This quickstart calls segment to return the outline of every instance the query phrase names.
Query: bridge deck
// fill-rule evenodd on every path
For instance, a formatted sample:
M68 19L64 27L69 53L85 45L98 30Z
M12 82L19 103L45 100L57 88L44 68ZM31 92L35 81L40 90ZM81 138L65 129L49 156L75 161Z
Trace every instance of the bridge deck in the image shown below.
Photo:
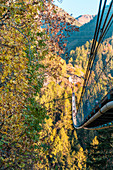
M109 122L113 121L113 108L110 109L109 109L104 113L102 114L92 122L87 125L86 127L89 128L93 127L98 126L109 123ZM89 116L85 121L84 123L90 119L92 117L104 106L108 103L112 101L113 101L113 89L110 90L110 91L101 101L92 111Z
M112 121L113 123L113 89L111 89L109 93L95 106L95 109L94 107L88 116L87 116L79 127L77 127L78 128L86 128L91 129L95 128L99 128L101 127L99 126L104 127L107 123L109 127L111 125L111 126L113 125ZM76 129L76 125L76 123L75 125L74 121L75 123L74 118L73 116L73 122ZM111 123L110 125L110 121Z

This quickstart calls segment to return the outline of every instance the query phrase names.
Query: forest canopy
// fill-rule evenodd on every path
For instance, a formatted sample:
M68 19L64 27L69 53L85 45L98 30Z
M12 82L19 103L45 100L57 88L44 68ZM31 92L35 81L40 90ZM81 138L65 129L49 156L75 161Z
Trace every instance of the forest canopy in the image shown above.
M2 169L9 168L9 169L16 168L21 168L27 166L27 164L30 166L37 156L35 152L36 145L35 144L39 137L39 132L41 128L41 125L45 118L47 118L45 108L40 105L40 103L35 100L35 96L40 93L40 89L43 85L44 73L44 69L47 65L46 66L40 61L45 58L52 59L57 52L62 54L64 46L66 45L62 46L57 43L63 35L58 32L65 29L65 18L59 16L52 1L42 1L40 0L36 1L32 0L28 1L18 0L17 1L13 0L9 1L5 0L0 2L0 29L1 33L0 40L0 62L1 78L0 82L1 98L0 96L1 103L0 140L0 155L1 153L0 162L0 166ZM76 30L75 26L69 26L67 30L71 28ZM59 23L64 23L60 26ZM55 35L53 32L54 29ZM32 155L30 154L32 151Z
M76 92L76 96L79 96L87 62L87 55L90 49L90 42L86 42L84 46L76 48L75 50L71 51L69 57L70 59L68 64L61 58L61 54L63 54L66 46L65 37L68 37L70 31L79 31L76 26L71 24L75 19L71 17L71 22L66 21L67 14L60 16L58 8L54 5L52 0L1 0L0 3L0 74L1 78L0 83L0 100L1 104L0 125L0 170L9 169L9 170L18 169L84 169L93 167L93 161L99 161L99 165L94 168L101 167L101 161L105 160L103 167L108 168L112 160L109 155L112 151L112 130L109 131L108 137L106 137L106 131L98 133L94 132L88 132L84 130L78 131L74 130L72 123L71 112L71 100L72 88L74 87ZM104 138L106 142L109 138L110 143L108 147L104 148L106 155L104 155L102 148L102 139ZM72 75L75 80L76 85L69 82L69 77ZM98 153L98 150L101 150L102 158L101 160L95 153ZM109 56L109 49L104 52ZM101 59L101 54L99 54L99 62ZM104 45L101 52L103 53Z

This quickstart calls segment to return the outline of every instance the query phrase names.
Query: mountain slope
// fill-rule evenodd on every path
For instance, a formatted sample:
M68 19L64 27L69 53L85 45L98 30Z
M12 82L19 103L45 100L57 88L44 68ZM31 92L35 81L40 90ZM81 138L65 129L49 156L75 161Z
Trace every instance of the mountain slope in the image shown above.
M70 36L71 37L67 38L67 53L68 53L72 50L73 50L78 46L80 46L86 43L86 41L92 40L94 35L95 28L97 19L97 16L95 16L89 23L85 24L79 28L79 32L73 32L75 31L70 32ZM113 32L113 24L112 24L105 38L108 38L112 36ZM104 18L105 19L108 9L109 6L107 6L105 11ZM113 11L113 6L110 13L110 17L112 15Z
M83 25L91 21L94 17L94 15L90 15L86 14L87 15L81 15L75 19L79 22L79 23Z

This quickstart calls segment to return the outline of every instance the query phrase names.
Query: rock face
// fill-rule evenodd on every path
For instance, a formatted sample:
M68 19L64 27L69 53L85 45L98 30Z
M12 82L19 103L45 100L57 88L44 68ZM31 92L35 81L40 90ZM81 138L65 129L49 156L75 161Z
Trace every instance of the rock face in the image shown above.
M90 15L86 14L88 15L81 15L75 19L79 22L79 23L83 25L89 22L93 19L95 15Z

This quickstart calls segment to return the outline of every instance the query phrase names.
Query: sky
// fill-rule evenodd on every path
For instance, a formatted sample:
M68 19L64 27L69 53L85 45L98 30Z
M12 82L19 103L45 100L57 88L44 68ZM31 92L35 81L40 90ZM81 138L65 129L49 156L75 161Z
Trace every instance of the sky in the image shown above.
M58 0L54 0L54 4L58 6L63 9L71 15L72 13L72 16L76 18L77 17L81 15L88 14L94 15L98 13L99 4L100 0L62 0L62 3L59 3ZM111 0L107 0L107 4L109 4Z

